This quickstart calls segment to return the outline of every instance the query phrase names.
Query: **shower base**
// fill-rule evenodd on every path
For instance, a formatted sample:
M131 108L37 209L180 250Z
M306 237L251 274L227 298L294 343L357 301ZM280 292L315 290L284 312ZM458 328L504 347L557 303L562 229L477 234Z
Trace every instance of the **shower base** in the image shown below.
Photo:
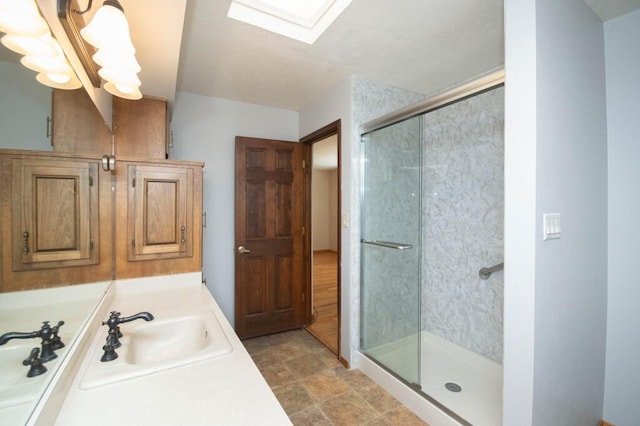
M386 371L362 353L359 359L359 368L426 421L432 424L454 425L463 424L472 424L476 426L493 426L502 424L502 368L500 364L428 332L422 332L421 337L422 346L421 351L420 391L438 402L433 403ZM390 344L386 344L368 351L369 355L407 381L412 382L411 378L417 377L416 371L418 351L416 347L418 341L417 336L410 336ZM463 420L457 421L446 413L447 409ZM447 408L443 410L438 407L438 403Z

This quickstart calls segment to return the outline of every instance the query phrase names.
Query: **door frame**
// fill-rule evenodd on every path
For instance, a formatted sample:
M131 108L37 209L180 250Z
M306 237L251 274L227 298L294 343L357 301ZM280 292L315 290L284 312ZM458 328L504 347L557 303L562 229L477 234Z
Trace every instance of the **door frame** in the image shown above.
M337 223L341 224L342 201L341 154L341 118L300 139L300 143L304 144L303 155L306 166L304 176L304 188L305 194L303 220L306 231L304 237L304 266L306 286L309 290L311 302L313 297L312 274L313 270L312 259L312 228L311 213L312 209L311 184L311 175L313 165L312 150L313 144L334 135L337 137L337 212ZM338 322L337 357L343 365L348 365L347 361L341 356L341 308L342 296L341 276L342 228L338 224L337 231L337 307ZM312 318L313 303L309 303L309 318Z

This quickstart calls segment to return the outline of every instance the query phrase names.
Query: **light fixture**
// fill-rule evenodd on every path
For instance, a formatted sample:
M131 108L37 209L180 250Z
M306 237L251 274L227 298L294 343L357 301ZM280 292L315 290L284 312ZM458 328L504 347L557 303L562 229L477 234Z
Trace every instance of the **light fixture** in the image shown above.
M103 88L112 95L133 100L143 98L139 88L141 84L137 74L142 70L135 57L136 50L131 40L128 23L121 5L118 0L104 0L103 4L95 13L90 22L86 24L80 17L91 9L93 1L89 0L85 10L78 10L77 0L58 0L58 15L82 63L94 86L99 87L102 80L104 80Z
M3 45L23 56L20 62L26 67L37 72L36 80L42 84L55 88L66 89L77 89L81 87L81 83L75 74L56 39L52 37L48 25L41 15L37 6L33 0L0 0L0 31L6 33L0 40Z
M350 4L352 0L232 0L227 16L300 41L313 44L317 39Z

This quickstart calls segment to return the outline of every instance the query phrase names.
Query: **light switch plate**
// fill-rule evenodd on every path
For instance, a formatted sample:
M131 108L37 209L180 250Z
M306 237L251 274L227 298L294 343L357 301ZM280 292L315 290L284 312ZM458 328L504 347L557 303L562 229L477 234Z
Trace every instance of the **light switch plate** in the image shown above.
M560 213L550 213L548 214L543 214L543 239L546 240L553 239L557 239L561 238L561 217Z

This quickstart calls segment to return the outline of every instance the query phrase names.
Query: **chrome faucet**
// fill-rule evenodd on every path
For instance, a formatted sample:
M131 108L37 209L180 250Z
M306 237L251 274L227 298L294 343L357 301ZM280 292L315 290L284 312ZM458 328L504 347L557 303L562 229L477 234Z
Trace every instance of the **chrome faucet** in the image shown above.
M107 321L102 322L102 325L107 325L109 328L108 334L105 345L103 347L104 353L101 359L102 362L106 362L114 360L118 358L118 354L114 351L121 346L121 342L119 340L123 335L119 328L119 324L130 322L139 319L143 319L146 321L151 321L155 318L150 312L142 312L126 317L120 317L121 313L116 311L112 311Z
M56 326L52 327L49 325L49 321L43 321L43 324L40 330L29 332L9 332L0 336L0 345L6 344L9 340L16 339L41 338L41 353L39 358L42 362L46 362L56 358L55 350L64 347L64 345L58 336L59 328L64 325L64 321L59 321Z

